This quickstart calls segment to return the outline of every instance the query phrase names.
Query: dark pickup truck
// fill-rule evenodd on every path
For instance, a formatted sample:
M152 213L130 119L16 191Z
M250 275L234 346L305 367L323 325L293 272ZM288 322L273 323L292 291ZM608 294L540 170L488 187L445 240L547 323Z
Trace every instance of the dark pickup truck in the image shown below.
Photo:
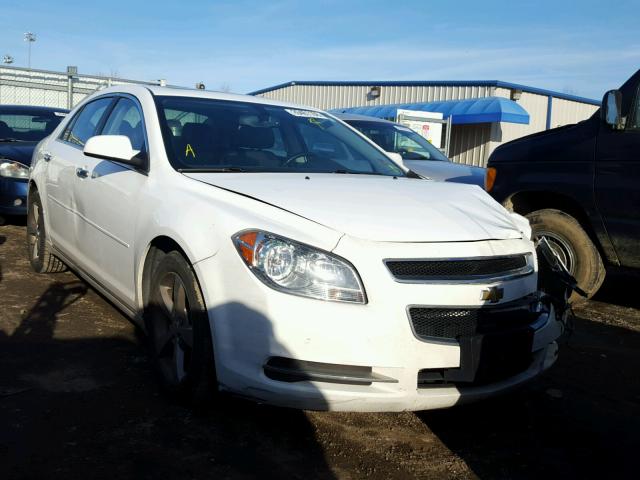
M591 296L599 289L605 277L605 267L640 268L640 69L617 90L611 90L605 94L601 108L590 118L577 124L557 128L521 138L498 147L489 158L486 187L492 196L509 209L528 217L531 223L534 237L544 236L586 293Z

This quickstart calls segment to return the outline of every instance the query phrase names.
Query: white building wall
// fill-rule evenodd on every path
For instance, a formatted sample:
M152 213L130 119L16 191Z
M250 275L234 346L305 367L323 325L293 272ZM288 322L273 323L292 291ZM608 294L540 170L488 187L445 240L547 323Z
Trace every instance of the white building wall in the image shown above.
M552 101L551 128L559 127L564 125L576 123L592 116L599 107L594 105L557 98L553 98Z
M452 161L468 165L481 166L485 166L487 155L486 151L490 142L491 128L491 124L483 123L484 124L454 125L452 128L451 142L450 147L449 156Z

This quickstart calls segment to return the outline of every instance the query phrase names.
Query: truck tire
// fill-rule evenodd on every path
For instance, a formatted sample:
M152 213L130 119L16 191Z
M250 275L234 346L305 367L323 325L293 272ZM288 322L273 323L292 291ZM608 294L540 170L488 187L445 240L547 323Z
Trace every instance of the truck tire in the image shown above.
M579 287L587 293L587 298L591 298L598 290L603 283L606 273L602 259L597 249L588 235L577 220L565 212L555 209L542 209L530 213L526 215L531 224L533 238L546 237L552 248L559 256L569 271L577 281ZM574 292L569 300L574 303L585 299Z
M30 193L28 200L27 226L26 233L27 252L31 267L36 273L56 273L65 271L67 267L58 257L51 253L47 240L42 204L37 189Z

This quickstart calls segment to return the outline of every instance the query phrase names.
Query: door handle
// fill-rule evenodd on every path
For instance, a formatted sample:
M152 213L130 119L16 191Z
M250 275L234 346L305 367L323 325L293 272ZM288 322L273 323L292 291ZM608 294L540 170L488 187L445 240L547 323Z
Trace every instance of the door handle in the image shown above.
M76 171L76 175L81 178L87 178L89 175L89 171L83 168L77 168Z
M53 156L48 152L44 152L43 155L43 160L46 162L50 162L53 158Z

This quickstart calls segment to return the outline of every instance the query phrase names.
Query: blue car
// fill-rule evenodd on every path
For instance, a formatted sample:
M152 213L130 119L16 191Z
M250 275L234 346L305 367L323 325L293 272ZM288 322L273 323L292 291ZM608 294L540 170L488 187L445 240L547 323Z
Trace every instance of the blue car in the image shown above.
M484 168L454 163L423 137L404 126L382 119L360 115L343 113L334 115L353 127L372 140L387 152L400 155L405 166L414 172L437 181L472 184L484 188L485 176L486 169Z
M0 217L7 215L27 215L27 190L29 174L29 168L35 146L52 132L64 117L68 111L63 109L32 106L14 106L0 105Z

